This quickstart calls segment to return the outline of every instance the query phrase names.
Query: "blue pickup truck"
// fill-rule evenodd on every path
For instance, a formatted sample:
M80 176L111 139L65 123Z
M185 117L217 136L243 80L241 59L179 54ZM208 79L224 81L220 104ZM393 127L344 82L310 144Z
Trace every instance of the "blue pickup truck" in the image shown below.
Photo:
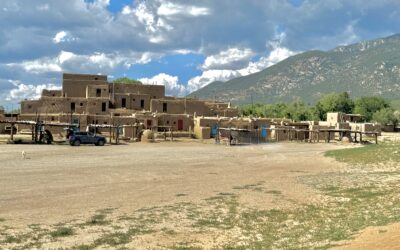
M103 146L106 142L106 138L102 136L88 132L73 132L73 133L69 135L69 142L71 146L79 146L82 144L93 144L97 146Z

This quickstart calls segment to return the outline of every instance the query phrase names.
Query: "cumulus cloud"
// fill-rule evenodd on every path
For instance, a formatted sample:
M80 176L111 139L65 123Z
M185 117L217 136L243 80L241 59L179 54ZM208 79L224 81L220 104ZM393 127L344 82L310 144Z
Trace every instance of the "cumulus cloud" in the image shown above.
M201 68L205 70L210 69L224 69L228 68L233 69L243 67L243 64L248 62L251 57L254 56L254 52L249 48L243 48L245 49L237 48L229 48L229 49L222 51L215 55L211 55L206 58L204 63Z
M164 73L160 73L160 74L154 76L150 78L143 78L137 79L140 81L145 84L162 85L164 85L166 89L166 94L169 95L178 96L182 96L188 94L188 91L185 85L180 84L177 76L172 76Z
M192 6L188 5L183 5L170 2L164 2L159 6L157 10L157 14L161 16L172 16L181 14L182 15L200 16L209 14L209 9L205 7Z
M234 77L256 72L281 60L298 51L304 51L312 49L330 49L340 44L346 44L397 33L400 22L400 6L397 0L353 0L305 1L300 5L294 6L288 1L277 0L263 1L222 0L215 1L175 0L132 1L119 12L113 13L107 9L114 1L106 0L33 1L17 0L1 0L0 8L0 78L9 80L11 76L21 80L26 84L37 82L53 82L54 74L63 71L86 73L120 74L137 64L150 62L156 58L179 53L198 53L206 58L203 64L199 66L201 73L189 81L186 89L195 89L215 80L226 80ZM283 40L276 37L276 30L284 31L286 38L277 45L268 44L270 53L266 54L266 41ZM0 85L1 90L6 87Z
M61 31L57 33L56 34L53 38L53 42L57 44L60 43L64 42L68 42L76 40L69 32L65 31Z
M53 90L57 90L61 89L61 86L58 86L54 84L41 84L37 85L29 84L25 84L15 80L9 80L9 81L14 87L12 90L11 89L6 97L7 102L8 101L19 101L23 99L39 99L43 90L46 89Z
M298 53L299 52L292 51L287 48L281 46L285 39L285 32L276 33L275 39L268 42L268 46L271 50L268 56L261 57L256 61L250 61L251 56L254 54L250 49L241 49L233 48L220 52L219 54L210 56L206 58L202 68L205 69L200 76L196 76L189 80L187 87L191 92L203 87L214 81L224 81L258 72ZM246 63L244 67L236 69L235 68L234 64L242 65Z
M239 71L231 70L206 70L199 76L197 76L189 80L187 86L190 92L192 92L207 85L212 82L217 81L226 81L236 77L242 76L241 75Z
M36 60L28 61L24 61L20 63L10 63L6 65L10 67L18 68L28 73L37 74L56 72L69 71L67 72L98 73L107 74L113 71L116 67L121 66L129 67L133 64L142 64L151 61L152 53L146 53L134 55L107 54L98 52L88 55L78 55L72 52L65 51L61 51L57 56L41 58Z

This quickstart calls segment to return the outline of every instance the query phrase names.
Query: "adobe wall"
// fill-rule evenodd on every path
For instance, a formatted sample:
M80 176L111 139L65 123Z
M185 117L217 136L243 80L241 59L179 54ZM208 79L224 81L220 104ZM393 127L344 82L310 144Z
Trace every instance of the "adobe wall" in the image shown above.
M0 123L0 134L4 133L5 131L5 124ZM5 120L5 117L3 113L5 111L0 111L0 120Z
M221 109L213 110L212 115L226 117L238 117L239 115L239 110L236 108L228 108L226 109Z
M63 73L63 80L78 80L95 81L107 81L107 76L105 75L86 74L79 74Z
M194 120L194 126L197 127L214 127L219 124L219 123L221 119L216 117L196 117Z
M200 116L209 116L210 114L210 110L205 104L203 101L194 100L174 99L152 99L150 103L150 111L153 112L159 112L159 113L163 112L163 108L164 102L167 106L167 108L166 113L173 114L188 114L192 115L195 113Z
M86 90L87 86L92 85L108 85L107 78L107 76L97 75L93 75L73 74L63 74L62 92L64 97L86 97Z
M171 126L174 132L175 131L189 131L189 128L193 129L194 126L193 117L188 115L180 114L174 115L176 114L157 114L158 120L158 126ZM180 120L182 123L182 127L180 130L179 126Z
M105 115L110 113L109 104L109 99L107 98L97 98L95 99L86 99L87 101L86 113L88 114L97 115ZM105 105L105 109L103 111L103 105Z
M349 127L350 126L352 131L367 132L377 132L379 136L381 134L382 128L380 124L370 123L349 123Z
M110 95L109 90L109 85L107 84L103 85L88 85L86 88L86 98L109 98Z
M150 110L150 101L152 97L150 95L146 94L137 94L129 93L127 94L115 94L114 97L115 102L114 103L114 108L123 108L122 101L123 97L124 99L125 97L126 103L125 109L138 110ZM141 106L143 100L143 107Z
M154 115L150 113L137 113L132 116L137 119L139 123L142 123L146 129L151 129L156 126L158 126L158 118Z
M21 102L21 114L55 114L72 113L83 114L91 112L92 113L108 113L108 99L95 99L91 100L84 98L68 98L46 97L41 98L43 99L30 101L25 101ZM106 102L106 112L102 112L101 107L102 102ZM72 110L71 103L75 103L75 110ZM88 105L89 102L92 105Z
M152 98L156 99L163 98L165 95L165 86L161 85L151 85L131 84L111 83L110 86L111 93L120 94L126 94L130 93L135 94L144 94L148 95Z
M41 104L40 100L24 100L26 101L21 101L20 112L22 114L30 114L38 112L38 108L42 105Z
M44 97L61 97L62 95L62 91L60 90L51 90L43 89L41 96Z
M342 122L343 120L343 113L338 112L332 113L334 112L328 112L327 115L327 122L332 125L337 124L335 123Z

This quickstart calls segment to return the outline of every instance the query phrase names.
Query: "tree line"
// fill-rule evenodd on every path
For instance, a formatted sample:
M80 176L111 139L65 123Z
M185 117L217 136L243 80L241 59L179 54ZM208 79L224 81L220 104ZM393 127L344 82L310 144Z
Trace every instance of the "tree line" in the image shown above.
M296 121L313 121L326 120L326 112L338 112L359 114L363 116L363 121L368 122L378 122L387 125L397 125L400 121L400 112L395 110L391 105L389 101L381 97L370 96L360 97L354 100L353 100L346 91L342 93L331 93L324 95L313 105L306 104L302 101L295 101L288 103L262 104L258 103L253 105L245 105L240 108L241 114L245 116L280 118L287 118Z

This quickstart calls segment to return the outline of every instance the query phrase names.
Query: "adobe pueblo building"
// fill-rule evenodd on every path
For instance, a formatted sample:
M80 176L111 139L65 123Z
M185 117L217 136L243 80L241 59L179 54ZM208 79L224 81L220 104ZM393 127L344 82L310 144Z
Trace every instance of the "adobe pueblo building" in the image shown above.
M66 123L79 124L81 130L86 130L88 125L108 126L106 125L124 126L124 137L134 137L134 132L129 130L129 125L133 126L139 124L146 129L158 130L168 128L174 131L190 131L194 125L194 116L219 117L235 117L239 114L237 107L231 107L229 103L199 100L191 98L181 98L165 96L165 86L108 82L107 76L102 75L64 74L62 80L62 90L43 90L40 100L26 100L21 102L19 120L34 121L38 120L55 123ZM62 133L62 127L53 127L52 133ZM19 125L18 130L29 130L30 126Z

